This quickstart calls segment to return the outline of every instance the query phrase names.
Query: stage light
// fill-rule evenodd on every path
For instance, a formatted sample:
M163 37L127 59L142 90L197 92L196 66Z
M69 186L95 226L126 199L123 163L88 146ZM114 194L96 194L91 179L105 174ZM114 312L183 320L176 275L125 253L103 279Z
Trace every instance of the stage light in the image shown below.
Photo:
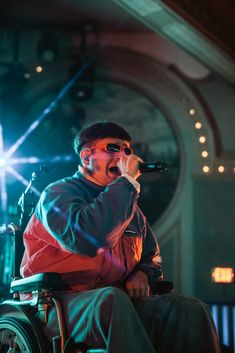
M202 169L204 173L208 173L210 170L209 166L205 165L205 167L204 165Z
M41 123L51 111L64 96L79 78L82 74L82 69L86 69L86 67L91 63L86 63L83 68L76 73L66 84L59 92L56 96L50 103L48 106L38 117L15 142L7 151L4 151L4 146L2 126L0 123L0 156L2 165L2 169L0 166L0 208L5 214L7 211L7 201L6 178L6 172L11 174L24 185L28 185L28 181L23 178L11 165L17 164L30 163L40 163L44 162L36 157L16 158L12 158L13 154L17 151L27 138ZM53 162L55 163L59 161L67 162L72 160L73 156L56 156L51 159L46 159L47 162ZM7 162L5 165L5 160Z
M197 129L201 129L202 125L200 122L196 122L195 125L196 130Z
M4 167L6 164L6 160L4 158L0 157L0 168Z
M0 159L0 170L5 170L10 163L10 160L3 154L1 154Z
M41 66L37 66L35 69L35 70L37 73L41 73L43 71L43 67Z
M223 173L225 169L223 165L221 165L218 167L218 171L221 173Z
M206 137L204 136L200 136L199 138L199 142L203 144L204 143L206 142Z
M208 156L208 151L204 150L204 152L203 150L201 154L203 158L207 158Z
M189 110L189 114L193 116L194 115L196 114L196 110L192 108Z

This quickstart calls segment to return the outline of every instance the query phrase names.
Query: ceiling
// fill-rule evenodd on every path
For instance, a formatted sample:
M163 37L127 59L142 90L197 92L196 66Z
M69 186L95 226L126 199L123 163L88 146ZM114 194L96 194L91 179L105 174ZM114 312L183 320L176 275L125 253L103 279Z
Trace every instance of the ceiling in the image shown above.
M196 2L184 0L98 0L27 0L9 0L0 2L0 29L11 28L16 28L34 30L52 28L59 30L78 30L89 20L94 21L101 32L120 32L124 33L143 32L155 32L181 47L202 63L212 71L219 74L231 83L235 85L235 43L234 39L235 27L235 5L234 0L222 0L218 2L211 0L200 0Z
M56 27L62 29L76 29L83 25L84 22L88 20L94 20L98 22L100 30L105 32L120 31L124 32L149 31L148 27L140 22L140 21L128 13L117 4L112 1L102 0L87 0L89 1L77 0L22 0L19 7L19 1L15 0L11 0L9 1L0 3L0 24L4 27L20 26L23 28L35 29L49 27Z
M235 35L234 37L235 29L235 4L234 0L222 0L218 1L210 0L199 0L195 1L181 0L164 0L163 2L188 22L225 51L229 55L235 59Z

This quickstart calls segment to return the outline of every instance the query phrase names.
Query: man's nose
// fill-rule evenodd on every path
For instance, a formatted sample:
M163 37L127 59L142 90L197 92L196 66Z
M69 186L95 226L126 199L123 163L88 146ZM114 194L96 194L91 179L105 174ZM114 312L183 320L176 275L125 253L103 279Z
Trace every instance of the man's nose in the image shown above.
M121 158L127 155L125 154L124 150L120 150L120 151L116 153L116 158L120 159Z

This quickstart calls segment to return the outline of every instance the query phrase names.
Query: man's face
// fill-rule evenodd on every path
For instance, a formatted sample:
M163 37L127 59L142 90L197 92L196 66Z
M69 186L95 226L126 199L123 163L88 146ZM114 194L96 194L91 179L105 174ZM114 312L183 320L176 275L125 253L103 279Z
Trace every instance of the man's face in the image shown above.
M106 186L120 176L120 172L117 166L117 164L121 157L126 155L127 152L131 153L131 150L125 150L124 152L125 147L130 148L130 143L124 140L116 138L106 138L102 139L96 140L88 147L84 147L81 153L82 165L94 182L100 185ZM120 150L118 150L120 145Z

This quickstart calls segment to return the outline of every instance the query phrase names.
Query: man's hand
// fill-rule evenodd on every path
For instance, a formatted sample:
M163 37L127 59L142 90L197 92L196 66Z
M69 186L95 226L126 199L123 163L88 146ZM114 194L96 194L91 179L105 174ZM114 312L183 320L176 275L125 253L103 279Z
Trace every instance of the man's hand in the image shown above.
M136 180L141 174L139 168L139 162L143 162L143 160L139 157L133 154L132 155L126 156L122 156L118 162L117 165L121 173L122 174L126 173L127 174L134 178Z
M126 280L125 285L127 293L130 298L137 299L142 297L149 296L149 293L150 289L147 275L144 272L140 271L136 271Z

